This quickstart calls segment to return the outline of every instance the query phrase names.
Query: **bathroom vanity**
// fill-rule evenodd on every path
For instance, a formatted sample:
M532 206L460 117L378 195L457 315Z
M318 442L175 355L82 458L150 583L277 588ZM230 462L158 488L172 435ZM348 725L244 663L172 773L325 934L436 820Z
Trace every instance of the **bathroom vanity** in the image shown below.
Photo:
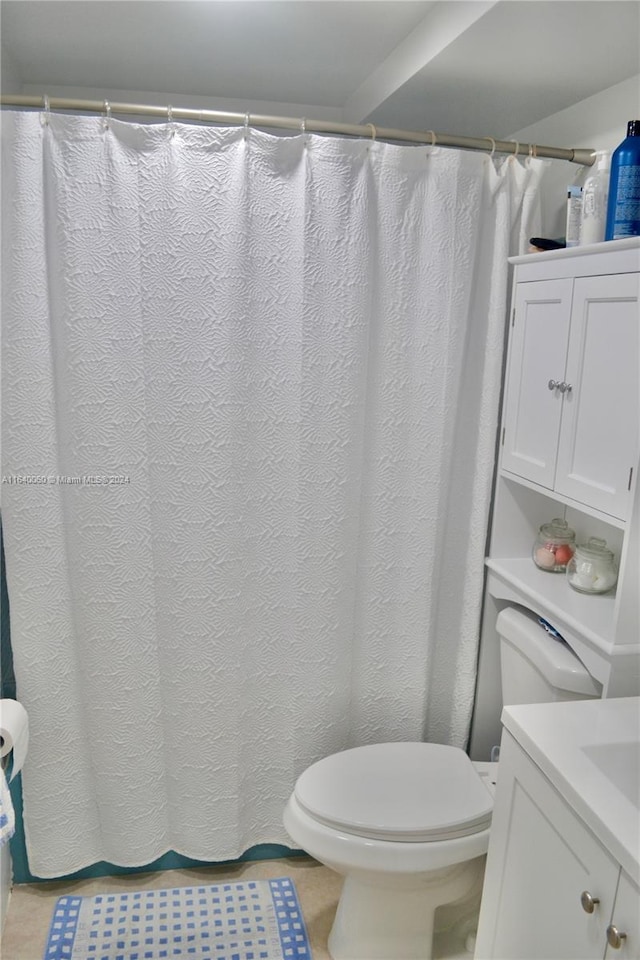
M504 708L500 763L475 955L476 960L640 960L640 697L512 706Z

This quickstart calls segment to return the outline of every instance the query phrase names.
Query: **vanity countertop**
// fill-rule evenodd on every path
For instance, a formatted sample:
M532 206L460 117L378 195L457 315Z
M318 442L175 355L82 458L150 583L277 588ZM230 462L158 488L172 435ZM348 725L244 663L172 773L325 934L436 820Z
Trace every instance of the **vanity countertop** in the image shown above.
M640 883L640 696L615 699L589 700L506 706L502 715L503 724L605 847L636 883Z

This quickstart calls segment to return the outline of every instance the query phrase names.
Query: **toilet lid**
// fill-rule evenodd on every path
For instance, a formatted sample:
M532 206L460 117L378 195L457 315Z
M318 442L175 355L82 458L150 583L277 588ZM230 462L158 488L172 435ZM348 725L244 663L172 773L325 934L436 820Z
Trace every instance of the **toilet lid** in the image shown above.
M296 800L312 817L334 828L368 838L411 842L451 839L479 832L489 826L492 812L492 797L466 754L459 748L427 743L385 743L355 748L328 757L312 765L298 779L295 789Z

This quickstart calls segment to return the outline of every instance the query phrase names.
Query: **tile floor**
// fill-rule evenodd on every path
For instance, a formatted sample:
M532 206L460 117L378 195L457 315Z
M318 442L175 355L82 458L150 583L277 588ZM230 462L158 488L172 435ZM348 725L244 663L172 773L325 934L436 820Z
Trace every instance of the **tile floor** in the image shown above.
M73 882L52 882L15 886L12 892L3 935L0 955L3 960L42 960L53 907L58 897L71 893L91 896L99 893L171 888L199 883L215 883L225 880L258 879L287 876L294 880L307 926L314 960L331 960L326 945L341 887L342 879L331 870L310 859L296 858L248 862L232 866L178 870L135 875L128 877L109 877Z
M164 871L123 877L108 877L79 881L54 881L37 884L19 885L13 888L1 943L0 960L42 960L54 904L59 897L72 892L89 896L107 892L120 892L188 886L197 883L217 883L225 880L258 879L287 876L292 878L296 886L307 926L313 960L331 960L326 946L342 884L342 877L310 858L297 857L274 860L252 861L231 866ZM473 960L459 936L435 935L434 956L437 960Z

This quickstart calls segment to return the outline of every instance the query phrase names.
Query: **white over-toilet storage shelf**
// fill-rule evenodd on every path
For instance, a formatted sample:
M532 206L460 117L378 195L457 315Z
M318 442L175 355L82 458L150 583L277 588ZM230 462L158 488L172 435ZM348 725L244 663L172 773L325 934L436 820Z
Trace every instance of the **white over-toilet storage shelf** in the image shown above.
M640 636L639 613L640 571L640 486L638 482L640 437L640 238L628 239L511 258L515 268L498 470L488 566L488 593L496 600L521 604L548 620L558 629L603 688L603 696L637 695L640 684ZM540 526L556 517L566 519L580 544L592 536L603 538L614 552L620 570L616 590L604 595L583 595L571 589L564 574L538 570L532 559L532 547Z

